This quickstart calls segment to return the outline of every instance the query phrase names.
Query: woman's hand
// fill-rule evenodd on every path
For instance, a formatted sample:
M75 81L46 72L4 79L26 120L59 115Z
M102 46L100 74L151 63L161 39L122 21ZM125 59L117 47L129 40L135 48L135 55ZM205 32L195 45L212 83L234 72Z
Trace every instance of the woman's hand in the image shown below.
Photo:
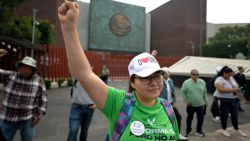
M58 16L61 23L61 26L67 29L71 29L72 27L76 26L77 20L79 16L79 6L77 2L71 2L67 0L66 0L61 4L62 5L58 7Z
M1 57L7 54L7 51L4 49L0 49L0 57Z
M96 104L94 104L89 107L89 108L93 110L95 110L97 108Z

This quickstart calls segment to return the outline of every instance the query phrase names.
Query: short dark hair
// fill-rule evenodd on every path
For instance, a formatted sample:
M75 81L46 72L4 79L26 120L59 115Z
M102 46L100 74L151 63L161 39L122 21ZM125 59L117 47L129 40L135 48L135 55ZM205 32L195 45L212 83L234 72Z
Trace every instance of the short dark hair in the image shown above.
M227 73L233 72L234 71L230 68L226 68L224 72Z
M128 84L129 82L128 86L129 84L128 92L131 93L136 89L132 87L131 83L135 81L135 74L133 74L129 79L129 80Z
M224 66L219 73L218 76L223 76L224 73L229 73L234 71L229 67L227 66Z
M243 68L244 67L240 66L239 65L238 70L243 69Z
M200 72L196 69L192 69L190 73L192 75L194 71L195 71L199 73Z

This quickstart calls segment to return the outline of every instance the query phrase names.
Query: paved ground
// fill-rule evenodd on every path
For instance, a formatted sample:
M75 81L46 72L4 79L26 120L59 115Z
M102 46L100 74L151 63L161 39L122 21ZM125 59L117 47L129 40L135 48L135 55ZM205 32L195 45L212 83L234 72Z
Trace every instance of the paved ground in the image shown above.
M71 101L69 96L70 88L61 88L48 91L48 109L47 114L36 127L36 131L34 141L62 141L66 140L67 136L68 128L68 114L70 109L70 105ZM248 102L243 105L243 107L247 112L240 112L239 116L239 120L240 128L246 132L249 136L244 138L237 135L233 134L231 138L227 138L222 136L218 131L220 128L220 124L212 121L212 117L208 108L207 113L204 123L203 129L206 134L206 137L201 137L191 136L188 141L215 141L219 140L224 141L231 141L235 140L240 141L250 141L250 102ZM107 126L105 117L99 112L101 111L96 110L89 132L89 136L88 141L103 141L105 137L106 133ZM179 110L183 117L182 124L182 130L184 134L185 128L186 114L185 109L185 105L182 100L180 96L180 89L176 87L177 93L177 105ZM111 81L110 85L120 88L127 89L127 82L121 81ZM20 141L20 136L17 134L14 141ZM209 107L212 100L212 96L209 96ZM196 119L194 119L193 124L193 129L195 129ZM229 119L229 127L231 126L231 122Z

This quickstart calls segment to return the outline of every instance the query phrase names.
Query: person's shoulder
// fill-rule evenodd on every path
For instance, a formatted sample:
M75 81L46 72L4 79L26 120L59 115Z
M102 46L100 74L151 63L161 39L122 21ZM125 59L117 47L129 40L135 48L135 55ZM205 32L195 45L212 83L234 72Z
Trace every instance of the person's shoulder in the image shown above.
M200 81L202 83L206 83L204 80L199 78L198 81Z
M220 80L224 77L220 76L219 76L216 78L216 80Z
M192 79L190 78L187 79L183 82L186 83L191 82Z
M170 78L167 80L172 82L174 81Z
M33 78L38 79L40 81L44 81L42 77L37 74L33 74Z
M125 90L116 88L111 86L108 86L108 93L115 94L119 94L123 96L125 96L126 93Z
M188 86L189 85L191 81L190 80L192 79L188 79L184 80L184 82L182 84L182 86Z
M33 80L39 83L40 84L44 84L45 83L43 78L41 77L37 74L33 74Z
M221 76L218 76L215 80L215 82L221 81L220 82L224 80L225 79Z
M165 83L169 80L164 79L163 82Z
M236 77L240 76L240 73L239 72L235 74L234 77Z

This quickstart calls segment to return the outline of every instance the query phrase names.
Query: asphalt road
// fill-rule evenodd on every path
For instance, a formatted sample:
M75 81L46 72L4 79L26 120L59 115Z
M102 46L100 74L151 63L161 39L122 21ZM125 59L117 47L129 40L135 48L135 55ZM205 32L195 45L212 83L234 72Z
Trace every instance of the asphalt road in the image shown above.
M68 126L68 119L71 101L70 96L70 88L60 88L56 89L48 90L48 107L46 116L40 121L36 127L34 141L63 141L67 140ZM207 108L207 114L204 121L203 130L206 134L206 137L201 137L191 136L188 141L213 141L218 140L225 141L230 140L245 141L250 140L250 137L245 138L240 137L235 135L230 138L226 138L219 134L218 131L221 128L220 123L215 123L212 119L211 112ZM105 138L107 130L107 123L105 118L99 110L96 110L89 131L88 141L103 141ZM249 136L250 136L250 102L248 102L241 106L245 109L245 112L240 112L239 117L239 124L241 125L241 129L247 132ZM177 107L180 112L182 116L182 132L184 135L186 117L185 106L180 95L180 89L176 87L177 103ZM128 81L113 81L109 83L109 84L118 88L127 89L128 85ZM14 141L20 141L20 136L18 132L15 137ZM193 129L195 129L196 124L196 120L194 117L193 124ZM208 108L209 108L212 100L212 96L209 96L209 104ZM229 127L231 126L231 121L228 119Z

